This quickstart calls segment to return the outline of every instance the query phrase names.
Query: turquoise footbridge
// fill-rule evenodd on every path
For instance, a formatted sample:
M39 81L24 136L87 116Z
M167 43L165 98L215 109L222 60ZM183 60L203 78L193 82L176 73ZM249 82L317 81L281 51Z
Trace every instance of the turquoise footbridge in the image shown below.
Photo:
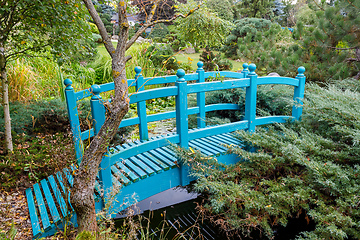
M129 86L135 86L136 90L130 97L130 104L137 104L137 116L123 120L119 128L135 125L139 127L140 140L108 148L101 163L94 193L96 201L95 206L97 212L102 211L109 201L109 195L119 188L118 194L112 194L111 206L106 209L108 215L115 217L116 213L128 207L125 203L127 198L136 194L138 202L158 193L179 185L186 186L192 179L189 175L189 168L180 164L170 144L176 144L181 147L196 149L206 156L215 156L221 163L232 164L240 160L234 155L227 155L225 144L241 144L233 135L234 131L243 129L254 132L256 126L283 122L293 119L298 120L302 113L302 103L305 85L304 67L299 67L296 78L270 76L258 77L255 71L257 67L253 64L243 64L243 69L241 73L228 71L212 72L204 72L203 63L199 61L196 73L187 74L181 69L173 76L146 78L142 76L140 67L135 67L136 77L127 81ZM71 186L77 166L73 165L42 180L26 190L29 211L34 239L52 235L66 224L76 224L76 215L70 203ZM83 141L87 141L98 133L106 118L106 112L101 94L114 90L114 83L108 83L101 85L94 85L88 89L75 92L70 79L66 79L64 83L66 87L65 91L77 162L81 161L83 154ZM282 84L294 87L294 103L291 116L278 116L256 117L256 103L258 86L268 84ZM206 113L218 110L239 110L238 104L222 103L209 105L205 105L205 92L234 89L242 88L246 91L244 119L240 121L214 126L206 126ZM176 104L175 110L148 115L146 111L146 100L175 96ZM148 123L176 118L176 132L149 138L148 134ZM78 102L87 98L91 98L91 112L93 120L93 128L81 132L79 117ZM188 115L197 115L197 129L188 129ZM188 94L197 98L197 106L188 108ZM144 86L166 84L171 86L146 90Z

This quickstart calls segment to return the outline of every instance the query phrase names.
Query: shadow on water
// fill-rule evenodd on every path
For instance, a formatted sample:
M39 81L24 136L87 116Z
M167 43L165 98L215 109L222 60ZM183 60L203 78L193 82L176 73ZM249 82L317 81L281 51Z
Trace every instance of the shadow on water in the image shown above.
M190 188L186 188L178 187L162 192L144 200L136 204L136 207L131 207L135 214L141 214L146 219L150 219L149 230L152 233L153 239L158 239L162 227L166 237L161 239L205 239L220 240L227 239L226 234L217 227L212 225L210 222L199 218L198 214L195 209L198 204L204 199L198 193L191 192ZM315 229L315 225L313 221L309 221L305 219L305 214L301 214L299 217L290 219L288 223L287 227L278 227L275 233L275 240L283 240L294 239L301 231L311 231ZM127 209L117 215L115 219L115 225L120 228L126 216ZM260 232L253 232L250 238L240 237L234 237L229 239L252 239L258 240L269 239L260 235ZM144 222L141 226L147 226L148 222Z

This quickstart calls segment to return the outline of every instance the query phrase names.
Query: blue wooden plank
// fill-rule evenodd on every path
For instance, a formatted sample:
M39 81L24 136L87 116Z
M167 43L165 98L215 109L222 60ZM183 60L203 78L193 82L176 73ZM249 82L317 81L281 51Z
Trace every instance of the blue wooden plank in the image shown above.
M116 165L121 171L123 173L127 176L129 177L132 182L136 182L139 181L140 178L129 169L123 164L123 161L116 163Z
M255 122L256 126L269 124L278 123L284 123L289 120L292 119L294 119L294 117L290 116L269 116L267 117L260 117L255 119Z
M218 149L218 151L222 152L226 152L227 150L227 148L221 145L219 141L215 139L212 136L210 137L198 139L205 142L210 146L216 147L214 148Z
M222 153L226 151L226 149L218 145L216 145L208 139L206 138L202 138L204 139L194 139L193 141L206 146L211 149L212 149L218 153L216 154Z
M29 212L33 234L34 238L36 238L40 236L41 234L40 223L38 217L32 192L31 188L27 188L29 189L26 189L26 194Z
M128 159L127 159L123 161L124 165L125 165L135 173L139 176L140 176L141 179L143 179L147 177L147 175L143 170L138 167Z
M66 177L68 181L68 183L70 186L71 188L73 185L73 179L74 181L73 177L70 172L69 169L65 168L63 170L64 174Z
M231 144L235 145L239 145L240 143L240 141L234 138L229 137L231 136L227 136L224 134L219 135L213 136L213 137L218 139L222 141L223 144L231 145Z
M299 80L294 78L284 77L271 77L268 76L264 77L259 77L257 80L257 85L263 85L274 84L278 84L294 86L298 86L299 82Z
M201 147L196 145L192 142L190 140L189 144L189 148L190 147L195 150L199 150L202 154L209 156L215 155L213 153Z
M212 146L210 146L204 142L200 140L196 139L191 141L194 145L195 145L199 147L207 150L208 151L213 153L213 155L218 155L223 152L218 150Z
M61 220L61 218L57 209L55 203L53 199L49 188L48 183L46 180L47 179L44 179L40 181L40 183L44 192L45 197L48 205L49 207L50 213L52 217L53 221L53 223L56 223Z
M56 200L59 205L61 211L63 215L64 218L65 216L66 218L68 209L63 197L57 185L53 176L54 175L52 175L48 177L48 181L50 184L54 194Z
M234 141L238 144L241 144L241 141L237 138L231 133L225 133L218 136L220 136L225 137L230 140Z
M229 78L243 78L243 74L238 72L224 71L211 71L209 72L205 72L205 73L204 77L207 78L211 77L215 78L219 76Z
M135 156L140 159L144 162L145 162L153 168L156 173L158 173L162 171L163 170L162 166L165 166L166 168L166 165L160 161L155 161L152 159L147 158L146 156L142 154L139 154Z
M40 188L38 183L37 183L33 185L36 198L37 204L39 211L42 224L45 231L49 230L51 227L51 226L46 208L45 202L42 195Z
M146 162L141 161L141 159L137 158L134 156L135 157L131 157L128 159L145 172L150 176L156 173L155 172Z
M111 169L113 173L125 186L131 183L131 181L123 174L121 172L114 164L112 167L111 165Z
M160 151L155 151L160 149L155 149L157 150L152 150L146 153L143 154L150 158L151 157L156 158L162 161L166 164L171 168L175 168L176 167L176 163L175 165L174 161L170 160L168 157L161 154L160 155Z
M166 159L161 157L162 156L156 157L153 153L147 152L143 153L143 155L149 159L150 159L154 162L159 162L159 164L164 171L169 170L173 163L172 163Z
M205 112L207 112L219 110L240 110L240 106L237 104L224 103L220 104L216 104L206 105L205 108Z
M237 88L246 87L250 86L250 80L248 79L238 79L234 80L227 80L220 82L222 81L209 82L201 83L189 84L188 86L187 93L190 94L192 93L207 92L219 90L224 90Z
M229 139L219 137L219 135L214 136L210 137L212 138L214 142L218 141L218 143L220 146L224 146L225 147L224 145L238 145L238 142L232 141L227 140Z
M67 196L68 200L67 202L69 206L70 206L72 211L74 211L74 210L71 204L70 203L70 187L65 186L66 182L63 178L60 172L57 172L56 174L57 178L62 190L63 190L64 195Z
M151 99L164 97L175 96L178 94L178 88L175 86L170 86L172 87L160 88L142 91L136 94L132 94L130 97L130 104L135 103L142 101L145 101Z

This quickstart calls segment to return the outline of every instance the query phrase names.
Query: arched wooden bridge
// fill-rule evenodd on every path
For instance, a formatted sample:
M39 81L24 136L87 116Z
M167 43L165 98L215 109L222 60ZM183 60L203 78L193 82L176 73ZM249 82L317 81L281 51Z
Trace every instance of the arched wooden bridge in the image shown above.
M300 67L296 78L280 77L258 77L255 72L256 66L244 64L244 70L240 73L226 71L216 72L204 72L202 62L198 62L198 70L193 74L187 74L182 70L178 70L177 75L173 76L146 78L142 76L140 67L135 67L136 77L128 81L129 86L135 86L137 91L130 98L130 103L137 103L137 117L122 120L120 128L133 125L139 125L140 140L109 148L107 153L103 157L94 193L96 201L96 211L103 210L113 189L120 188L120 192L113 197L110 208L106 212L112 216L127 207L123 200L135 193L139 201L163 191L179 185L187 185L192 179L188 175L188 169L180 164L170 144L177 144L182 147L196 149L205 155L216 156L219 161L230 164L239 160L233 155L225 155L226 149L223 144L239 144L239 140L232 136L232 132L242 129L254 131L256 126L284 122L290 119L299 119L302 113L302 100L304 96L305 80L305 68ZM26 192L34 239L51 235L68 223L76 224L76 216L69 202L70 190L76 166L71 166L44 179L30 188ZM83 142L96 135L105 120L105 110L101 94L114 89L114 82L101 85L93 85L90 89L74 92L71 81L67 78L64 82L66 86L66 96L77 161L81 161L83 152ZM256 106L257 86L267 84L281 84L293 86L294 90L292 116L280 116L256 117ZM205 92L231 89L244 88L246 92L244 120L215 126L206 126L206 112L218 110L238 110L239 106L235 104L219 104L205 105ZM174 96L176 100L176 110L149 115L146 111L146 100ZM172 118L176 118L176 133L148 138L148 123ZM80 131L79 113L77 105L78 101L91 97L91 110L93 121L93 128L84 132ZM188 115L197 114L197 128L188 130ZM188 108L188 94L196 94L197 102L197 107ZM169 84L173 86L143 90L146 85L163 84ZM219 77L227 80L217 81ZM212 81L205 81L210 78L216 79Z

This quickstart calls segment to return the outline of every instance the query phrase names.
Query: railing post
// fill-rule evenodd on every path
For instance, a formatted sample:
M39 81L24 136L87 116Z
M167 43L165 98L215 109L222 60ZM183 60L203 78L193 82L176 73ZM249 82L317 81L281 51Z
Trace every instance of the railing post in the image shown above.
M305 70L305 68L301 66L301 67L298 68L298 74L296 77L299 81L299 85L296 87L294 87L294 96L293 101L294 99L295 104L292 109L292 116L297 120L299 120L302 114L302 108L304 95L305 87L305 80L306 78L304 74Z
M249 66L250 74L249 72L248 76L250 79L250 86L246 88L245 110L245 117L244 117L248 122L248 131L253 132L255 131L256 106L257 96L257 74L255 73L256 65L254 64L250 64Z
M139 130L140 140L148 140L148 129L147 122L146 105L146 101L142 101L137 103L137 111L140 123L139 124ZM141 73L142 69L138 65L135 69L136 75L135 74L136 87L136 91L143 91L144 89L144 79Z
M94 84L94 85L91 86L91 88L93 95L90 102L91 106L92 120L93 118L94 135L96 136L101 128L105 121L105 109L104 105L102 101L102 97L99 95L101 91L101 89L99 85Z
M188 148L188 125L187 102L187 83L184 78L185 74L185 70L179 69L176 74L178 79L175 85L178 89L178 93L176 97L176 125L177 133L180 137L180 141L179 146L184 148ZM188 167L184 165L181 165L180 170L180 174L181 184L184 186L189 183L188 171Z
M75 97L75 93L73 87L71 86L72 82L69 78L64 80L64 85L66 86L65 91L65 95L67 103L68 117L69 115L70 124L73 135L73 140L75 147L76 160L78 164L81 162L83 155L83 143L81 138L81 134L79 118L77 106L77 102Z
M247 63L243 63L242 67L243 65L243 70L240 72L243 74L243 78L246 78L248 74L249 71L248 70L249 65Z
M100 95L101 90L100 86L95 84L91 86L91 88L93 95L90 102L93 121L94 132L94 136L96 136L99 132L106 119L106 112L104 104ZM107 155L103 156L103 157L99 167L99 174L100 182L104 191L104 196L112 186L111 174L110 161L109 157ZM104 201L106 202L106 200L104 197Z
M205 117L206 119L205 110L205 92L200 92L198 93L197 94L197 105L199 109L199 112L197 116L197 127L200 128L204 128L206 125ZM203 67L203 62L199 61L197 64L198 68L196 72L198 73L198 78L197 83L201 83L205 82L205 77Z

